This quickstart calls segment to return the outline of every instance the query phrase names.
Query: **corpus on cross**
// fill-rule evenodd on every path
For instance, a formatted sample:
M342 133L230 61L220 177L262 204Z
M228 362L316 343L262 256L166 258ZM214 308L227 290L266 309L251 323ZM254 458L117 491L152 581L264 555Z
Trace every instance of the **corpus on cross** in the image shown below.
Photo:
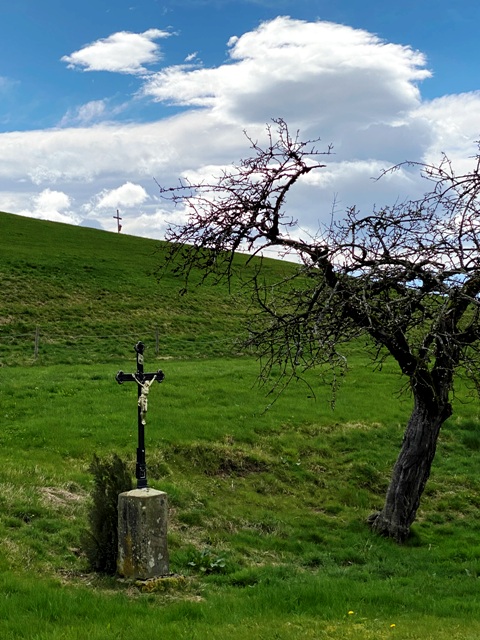
M138 397L138 440L136 470L137 488L148 488L145 452L145 442L144 431L146 422L147 402L147 397L151 385L155 380L159 383L164 380L164 373L160 370L154 373L144 373L144 359L143 355L145 347L143 342L138 342L134 348L137 360L137 369L136 373L126 373L119 371L115 377L116 381L120 384L124 382L132 381L137 383Z

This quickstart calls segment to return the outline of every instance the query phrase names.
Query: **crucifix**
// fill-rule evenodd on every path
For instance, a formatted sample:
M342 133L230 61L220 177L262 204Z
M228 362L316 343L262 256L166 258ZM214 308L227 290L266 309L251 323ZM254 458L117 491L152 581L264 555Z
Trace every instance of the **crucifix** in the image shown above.
M136 373L126 373L119 371L115 377L116 381L120 384L127 381L132 381L137 383L138 398L138 440L136 470L137 488L147 488L147 474L145 454L145 431L147 407L148 394L151 385L155 380L159 383L164 380L164 373L160 370L154 373L144 373L144 359L143 355L145 347L142 342L138 342L134 348L136 353L137 367Z
M123 219L119 216L119 211L117 208L116 214L117 215L112 217L117 220L117 232L120 233L122 228L122 226L119 222Z

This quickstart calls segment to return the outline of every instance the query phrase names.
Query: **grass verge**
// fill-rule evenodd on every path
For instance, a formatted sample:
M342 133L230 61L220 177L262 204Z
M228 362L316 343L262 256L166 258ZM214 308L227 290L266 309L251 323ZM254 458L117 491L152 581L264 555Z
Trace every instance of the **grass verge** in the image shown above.
M257 364L249 359L164 362L166 381L151 390L147 427L147 460L151 485L168 492L170 505L169 545L172 571L185 578L167 588L142 591L135 586L87 573L79 541L84 527L92 479L87 469L93 456L115 452L127 459L133 472L136 438L136 399L133 385L117 386L111 365L0 368L3 427L0 436L0 559L1 579L0 634L2 638L126 638L135 633L147 638L180 638L475 638L480 631L480 606L477 594L480 574L478 448L478 417L476 405L457 402L457 413L442 432L434 468L411 540L401 547L372 535L364 523L367 515L381 504L409 410L409 400L396 398L400 381L394 371L369 372L364 361L354 355L334 413L329 406L329 391L310 380L318 392L315 400L307 386L292 386L271 407L264 391L256 386ZM122 361L118 367L127 370L131 363Z

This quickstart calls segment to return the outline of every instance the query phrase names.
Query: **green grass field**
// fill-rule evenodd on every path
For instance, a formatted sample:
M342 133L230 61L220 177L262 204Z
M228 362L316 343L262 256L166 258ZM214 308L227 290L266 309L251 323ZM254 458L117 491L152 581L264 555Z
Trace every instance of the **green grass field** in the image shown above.
M97 362L116 361L131 352L132 347L140 334L152 352L156 352L156 337L158 333L158 352L164 357L184 358L224 356L238 351L238 341L246 312L246 300L238 290L229 295L226 286L194 288L187 297L179 295L182 283L170 274L165 274L160 283L156 277L163 250L160 242L61 224L46 222L0 213L0 274L2 286L0 301L0 365L31 364L34 360L35 331L39 332L38 364L87 364ZM266 260L267 271L276 274L288 267L277 261Z
M157 242L0 214L0 268L2 287L0 303L0 561L0 639L168 638L231 639L476 639L480 636L479 409L461 387L455 400L455 413L443 429L433 470L411 538L404 547L371 534L364 521L370 512L380 507L410 408L410 398L397 395L403 383L392 364L374 372L358 347L349 351L349 369L332 412L329 390L313 372L308 380L315 392L302 383L294 383L274 402L257 383L258 363L248 356L235 357L235 337L240 334L245 307L233 304L224 289L199 288L192 298L176 296L180 284L171 279L156 281ZM132 385L116 385L115 372L135 368L133 345L139 339L146 340L146 368L165 370L165 382L151 388L147 429L147 460L150 485L169 493L169 545L172 572L179 577L144 590L132 584L88 573L79 538L87 525L88 498L92 482L88 468L94 453L102 457L116 452L129 463L133 476L136 441L136 393ZM37 325L42 333L36 361L33 357L33 341L17 337L34 335ZM153 337L156 325L163 328L158 358ZM129 258L142 255L135 270ZM271 263L272 272L284 266Z

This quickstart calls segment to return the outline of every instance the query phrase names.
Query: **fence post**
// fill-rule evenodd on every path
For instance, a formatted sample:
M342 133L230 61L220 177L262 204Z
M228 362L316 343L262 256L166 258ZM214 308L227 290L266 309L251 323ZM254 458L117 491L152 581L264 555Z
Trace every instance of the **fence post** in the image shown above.
M39 338L40 334L39 327L37 324L35 331L34 353L34 357L35 361L38 357L39 345Z

